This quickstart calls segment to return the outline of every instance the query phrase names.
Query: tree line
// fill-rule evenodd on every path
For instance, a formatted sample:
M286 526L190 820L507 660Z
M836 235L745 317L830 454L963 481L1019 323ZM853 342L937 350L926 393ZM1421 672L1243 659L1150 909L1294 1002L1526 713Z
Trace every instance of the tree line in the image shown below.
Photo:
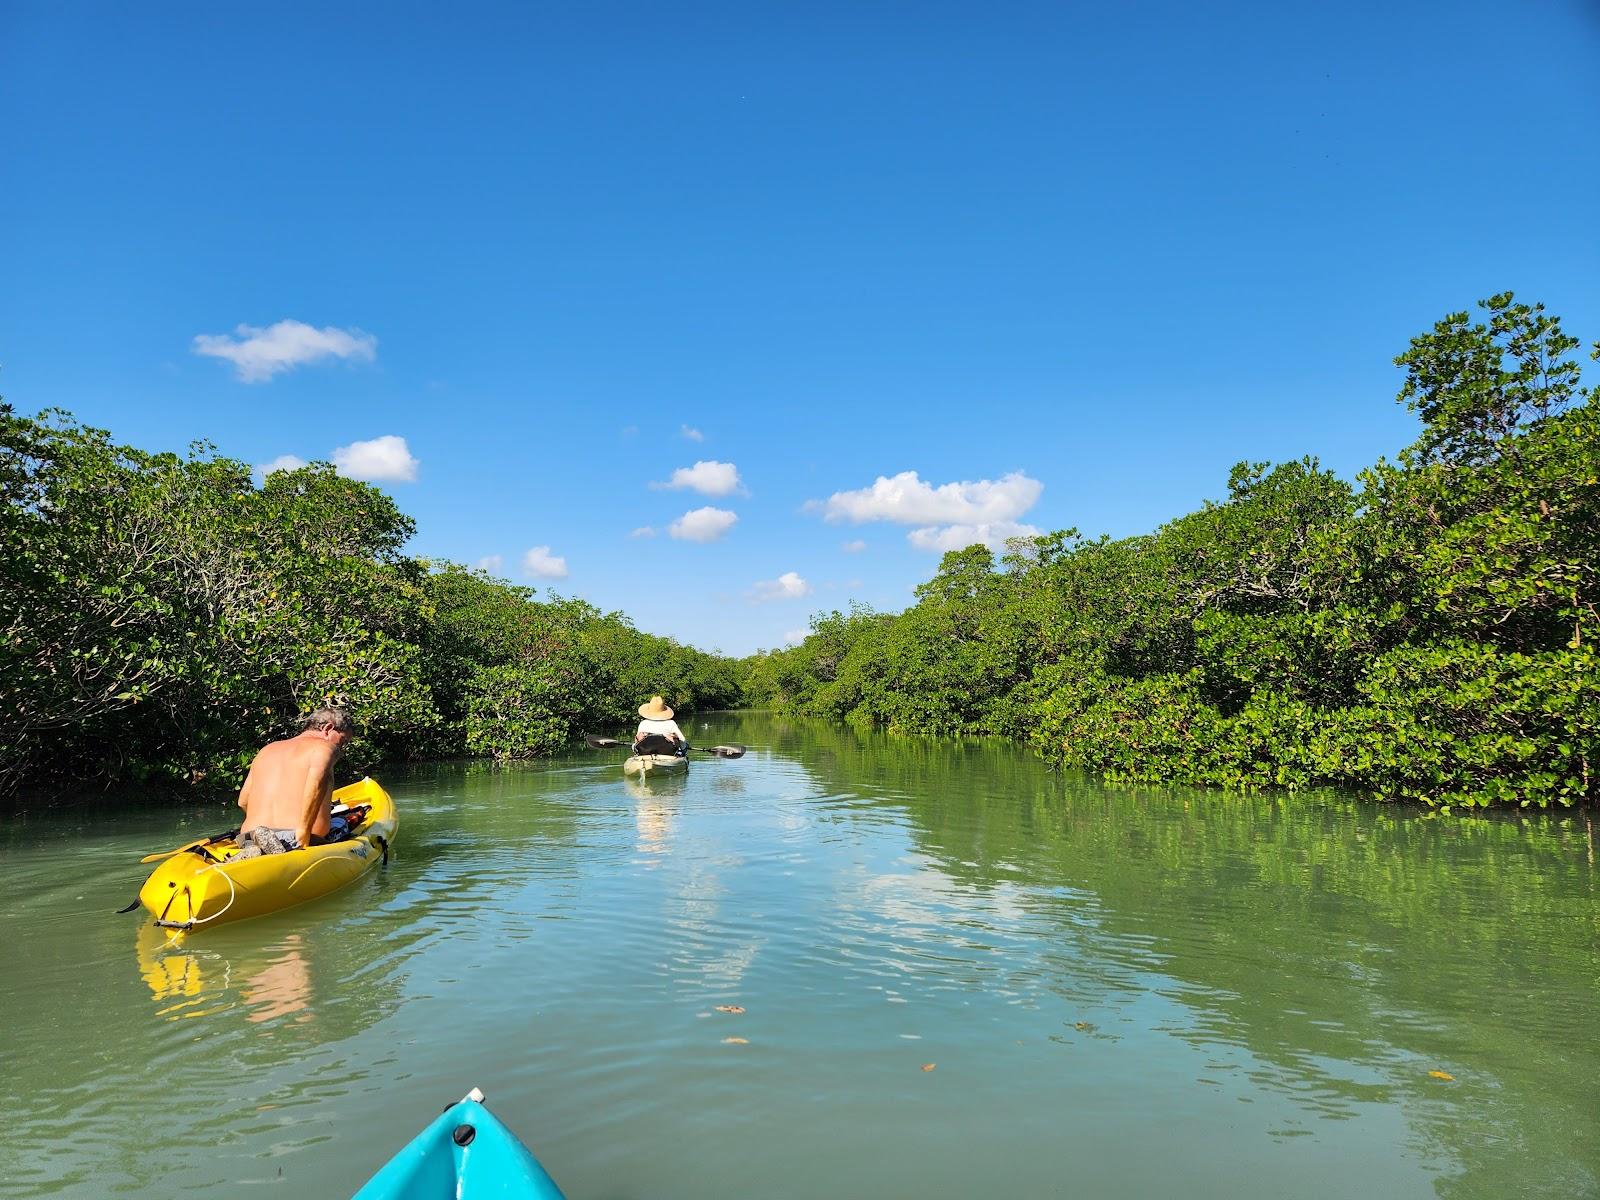
M1235 466L1226 496L1141 537L1086 539L1071 529L1013 543L1000 558L981 545L950 553L907 610L818 613L800 646L735 661L637 631L624 616L404 553L414 524L384 492L317 464L264 477L199 443L184 454L142 452L55 410L27 418L0 402L0 795L97 784L235 785L262 738L289 731L296 715L330 701L350 707L363 729L357 761L551 755L587 729L625 726L640 698L658 692L685 710L758 705L920 734L995 734L1026 741L1055 763L1117 780L1276 788L1331 787L1440 805L1571 805L1600 797L1600 613L1600 391L1582 387L1577 345L1553 315L1504 293L1440 321L1395 360L1405 374L1399 399L1421 416L1419 440L1347 483L1313 460Z
M981 545L950 553L902 614L852 610L817 615L801 645L749 659L745 683L750 703L910 732L1001 735L1025 740L1058 764L1124 781L1181 782L1236 788L1335 788L1438 805L1573 805L1600 797L1600 613L1600 390L1582 387L1577 343L1554 316L1505 292L1439 321L1395 360L1405 375L1399 398L1421 417L1418 441L1347 483L1309 458L1283 464L1241 463L1232 470L1227 497L1139 537L1086 539L1071 530L1014 542L1000 559Z
M659 692L686 709L733 706L743 695L739 663L638 631L625 618L574 599L545 597L451 563L422 560L403 552L414 524L385 493L317 464L256 479L250 467L198 444L182 455L130 448L56 410L26 418L0 403L0 795L109 784L234 787L263 738L288 733L297 715L328 702L348 706L362 731L356 763L476 755L510 759L554 753L588 728L612 731L629 723L641 698Z

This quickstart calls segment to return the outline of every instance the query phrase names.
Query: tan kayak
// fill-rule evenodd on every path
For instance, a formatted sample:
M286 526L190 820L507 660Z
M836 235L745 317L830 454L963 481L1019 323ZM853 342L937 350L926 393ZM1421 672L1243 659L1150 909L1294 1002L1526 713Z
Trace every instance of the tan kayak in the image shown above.
M644 779L654 774L676 774L688 771L688 755L657 754L635 755L628 757L623 765L624 774ZM705 747L687 747L693 751L703 753L726 759L738 759L746 753L746 747L738 744L728 744ZM583 738L588 747L595 749L628 748L629 744L616 739L587 734Z
M653 775L686 772L688 765L688 757L666 754L632 755L623 762L624 774L645 777Z

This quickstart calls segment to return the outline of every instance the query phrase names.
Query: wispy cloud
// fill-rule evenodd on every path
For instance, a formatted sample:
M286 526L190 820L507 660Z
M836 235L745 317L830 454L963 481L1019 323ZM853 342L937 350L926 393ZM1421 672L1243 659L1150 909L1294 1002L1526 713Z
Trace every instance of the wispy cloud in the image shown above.
M720 540L739 519L734 512L707 506L687 512L669 525L669 535L675 539L706 543Z
M1039 536L1039 530L1016 520L1039 500L1044 485L1018 470L995 480L962 481L936 485L923 481L915 471L905 471L890 477L880 475L870 487L835 493L826 500L807 502L806 511L820 511L827 521L860 523L878 521L919 526L908 533L907 540L915 547L928 550L951 550L979 543L998 549L1011 537ZM856 543L845 543L847 551Z
M306 461L294 455L284 454L267 463L254 466L253 471L258 478L263 480L271 474L282 471L292 471L300 469L308 465Z
M492 554L478 559L475 565L476 569L492 574L496 574L500 572L503 566L503 556L499 554Z
M638 527L631 531L630 538L653 538L657 536L657 530L652 526L647 525Z
M809 629L802 628L787 631L782 634L782 641L786 644L795 645L803 642L810 633Z
M1040 536L1042 531L1033 525L1004 521L971 525L932 526L913 530L906 536L911 545L919 549L942 552L960 549L976 544L983 544L993 550L1002 550L1011 538L1034 538Z
M236 336L203 334L195 336L192 345L194 354L223 359L233 364L238 380L248 383L265 382L277 374L304 365L330 359L370 361L376 357L377 338L354 328L348 330L330 326L320 329L296 320L286 319L267 327L256 327L241 323L236 329Z
M777 579L756 582L749 594L753 602L760 603L802 597L812 592L812 586L796 572L792 571L780 575Z
M680 435L687 440L698 442L704 442L704 434L699 430L684 423L680 428Z
M554 555L547 544L529 548L522 557L522 567L525 574L539 578L565 578L569 574L565 557Z
M332 460L339 473L350 478L370 482L411 482L416 480L420 463L410 452L405 438L395 435L385 435L366 441L357 441L334 450Z
M863 552L867 547L867 543L861 539L854 539L842 543L840 548L845 552L853 554Z
M734 464L710 460L697 461L692 467L681 467L676 469L668 481L650 483L652 489L691 490L712 496L724 496L745 491L737 468Z

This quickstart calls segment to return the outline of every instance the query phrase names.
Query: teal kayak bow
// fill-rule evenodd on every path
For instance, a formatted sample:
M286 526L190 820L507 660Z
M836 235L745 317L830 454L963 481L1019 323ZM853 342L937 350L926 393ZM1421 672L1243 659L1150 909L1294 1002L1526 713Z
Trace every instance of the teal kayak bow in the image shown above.
M479 1200L564 1200L563 1194L528 1148L483 1105L483 1094L475 1087L465 1098L451 1106L401 1150L360 1189L353 1200Z

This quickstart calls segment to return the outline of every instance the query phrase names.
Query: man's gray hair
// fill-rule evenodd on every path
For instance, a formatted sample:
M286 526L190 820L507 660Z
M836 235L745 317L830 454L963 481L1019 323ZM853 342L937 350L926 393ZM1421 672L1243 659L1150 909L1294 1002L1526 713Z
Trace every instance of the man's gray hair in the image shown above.
M302 730L318 730L329 729L346 734L353 734L354 730L353 722L348 712L340 707L329 706L318 709L304 716L301 720Z

